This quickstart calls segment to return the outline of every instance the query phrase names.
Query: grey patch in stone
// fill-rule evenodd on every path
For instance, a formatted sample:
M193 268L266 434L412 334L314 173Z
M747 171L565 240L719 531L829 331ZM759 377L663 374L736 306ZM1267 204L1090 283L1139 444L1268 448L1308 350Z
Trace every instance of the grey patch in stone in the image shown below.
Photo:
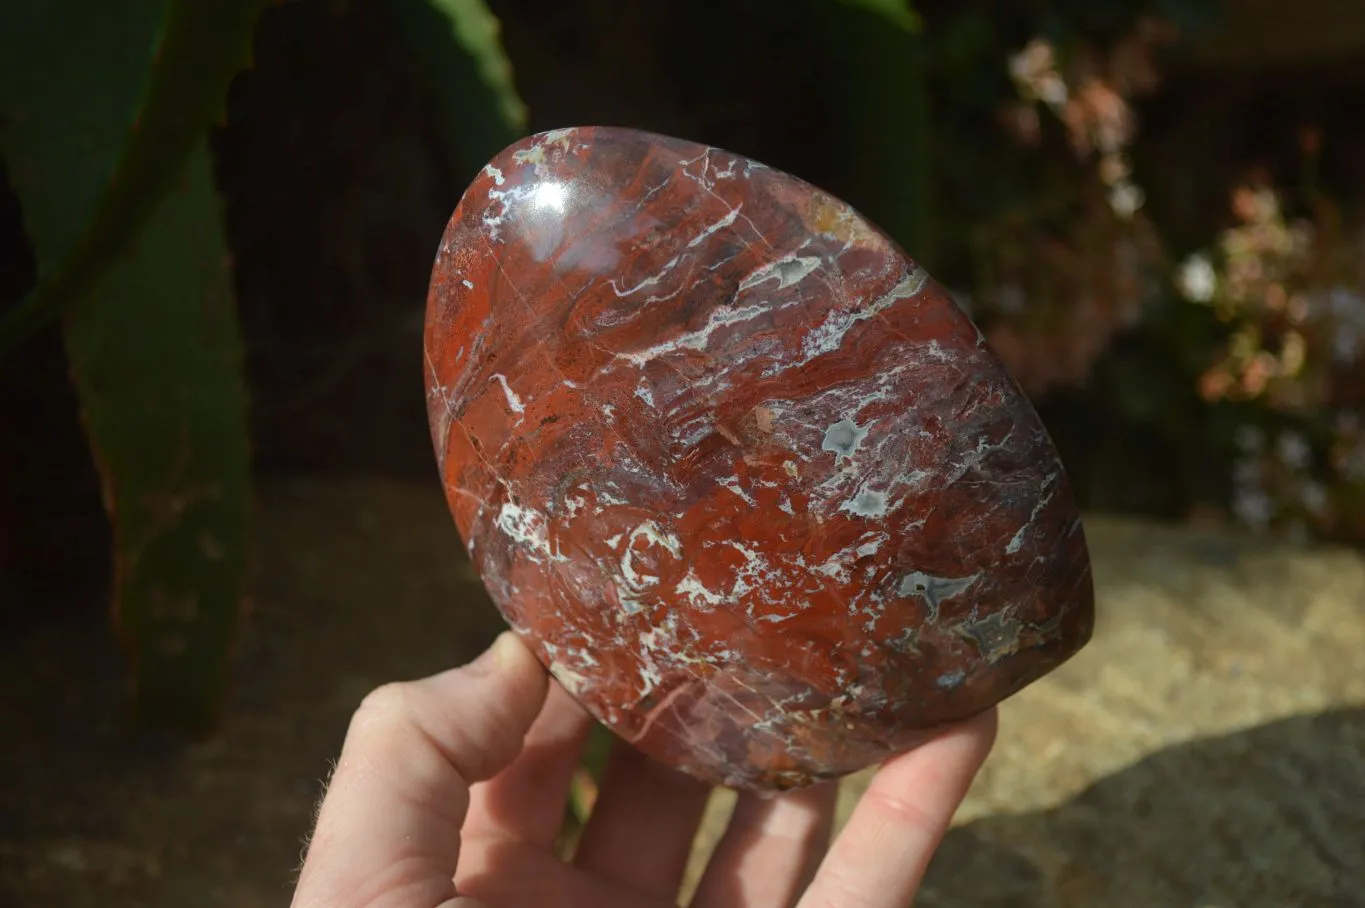
M974 585L982 577L979 572L966 577L956 578L940 577L917 571L905 576L901 581L898 591L902 597L917 596L923 599L930 608L932 615L936 615L939 604L943 601L958 596Z
M867 429L860 427L850 420L845 419L828 426L822 444L822 450L835 453L840 456L851 457L868 433Z
M975 644L982 655L988 662L993 662L1016 651L1019 647L1019 636L1022 626L1019 621L1003 613L995 613L969 622L965 622L956 629L961 635Z
M887 645L894 651L903 655L919 655L919 632L917 628L911 627L905 629L899 637L889 640Z
M840 510L847 511L859 516L868 517L882 517L886 512L887 497L884 493L872 490L864 490L840 506Z
M958 670L943 674L936 679L936 686L942 689L953 689L959 686L966 678L965 672Z

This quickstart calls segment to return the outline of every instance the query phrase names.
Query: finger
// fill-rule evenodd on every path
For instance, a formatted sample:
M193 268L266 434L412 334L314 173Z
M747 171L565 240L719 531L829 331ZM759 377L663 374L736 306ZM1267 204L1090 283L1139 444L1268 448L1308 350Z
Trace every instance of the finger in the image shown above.
M617 743L609 756L594 809L582 833L575 856L575 865L589 873L633 888L646 895L674 897L684 872L693 840L709 795L709 788L702 783L650 759L622 741Z
M912 903L929 862L995 739L997 713L993 708L916 749L890 760L879 770L828 853L797 908L902 908Z
M387 685L370 694L355 713L320 813L293 903L296 908L363 906L382 904L440 905L457 897L453 883L470 783L490 777L517 756L524 737L544 701L548 679L536 659L515 636L507 632L475 663L422 680Z
M677 908L674 897L649 899L627 886L607 882L565 866L554 853L514 840L500 837L478 838L469 837L463 844L457 882L460 891L488 906L499 908L646 908Z
M708 864L691 903L694 908L724 908L741 904L750 908L789 908L809 883L828 844L838 792L837 783L827 783L765 799L749 793L740 796L725 833Z
M562 827L569 786L592 722L591 718L561 686L552 682L545 705L528 734L521 754L513 763L492 779L471 788L471 805L464 829L466 838L497 836L517 839L528 844L548 848L552 846Z

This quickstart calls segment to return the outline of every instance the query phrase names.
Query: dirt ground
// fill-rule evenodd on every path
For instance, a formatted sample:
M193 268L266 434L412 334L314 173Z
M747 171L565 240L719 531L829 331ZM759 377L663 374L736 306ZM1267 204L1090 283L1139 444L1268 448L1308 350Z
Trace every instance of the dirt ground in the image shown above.
M986 908L1365 906L1365 559L1351 552L1275 549L1178 530L1099 518L1087 521L1101 597L1101 620L1095 643L1068 665L1005 705L1000 741L930 872L920 905ZM385 680L423 675L474 656L503 626L468 567L435 485L375 480L316 481L269 485L262 494L254 607L241 640L237 688L219 736L191 746L133 738L126 731L120 658L99 612L40 624L0 644L0 906L71 908L249 908L286 904L319 789L353 708L366 691ZM728 800L719 795L699 837L698 862L723 829ZM844 786L843 809L851 807L867 777L855 776Z
M0 715L0 905L39 908L229 906L237 908L287 904L304 834L324 777L355 705L367 690L388 679L420 676L474 656L501 628L500 620L470 572L452 525L429 489L368 481L357 483L294 484L272 488L263 497L258 534L259 563L252 611L240 644L239 681L222 732L210 742L189 746L132 739L126 731L120 659L100 615L39 627L24 639L3 641L0 681L6 693Z

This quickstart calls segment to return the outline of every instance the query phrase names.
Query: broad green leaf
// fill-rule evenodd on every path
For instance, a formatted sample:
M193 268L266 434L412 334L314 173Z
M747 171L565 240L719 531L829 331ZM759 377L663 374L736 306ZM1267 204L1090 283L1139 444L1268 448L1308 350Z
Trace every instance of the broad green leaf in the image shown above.
M843 0L834 4L818 0L816 21L823 27L825 106L841 139L843 182L841 195L886 231L914 258L931 267L930 105L927 87L925 37L912 27L886 27L888 18L898 25L899 17L890 13L892 7L908 12L897 0Z
M23 211L26 229L37 254L38 286L25 300L0 316L0 353L26 338L88 290L115 259L126 252L140 225L182 175L188 154L220 116L230 78L248 63L253 24L268 0L124 0L113 4L98 0L3 3L0 26L0 146Z
M849 7L859 7L879 16L895 27L908 32L918 32L922 27L922 21L907 0L837 0L835 1Z
M249 495L246 396L242 375L242 357L219 202L214 187L206 140L191 153L183 176L146 221L132 254L111 267L62 321L68 355L114 530L115 606L117 625L131 657L139 718L153 724L202 733L212 726L228 677L230 646L242 604Z
M392 0L392 6L411 48L430 82L441 108L440 123L462 170L471 175L496 153L526 133L528 113L515 88L512 67L500 42L500 23L482 0Z

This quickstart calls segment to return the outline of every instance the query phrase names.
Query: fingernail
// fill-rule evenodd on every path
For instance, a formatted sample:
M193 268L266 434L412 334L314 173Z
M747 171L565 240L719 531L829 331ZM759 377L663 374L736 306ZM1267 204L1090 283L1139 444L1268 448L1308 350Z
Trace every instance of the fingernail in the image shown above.
M513 631L508 630L501 633L489 647L467 667L476 674L484 674L496 671L505 672L512 668L521 654L517 651L525 649Z
M508 670L514 667L523 654L525 647L513 631L508 630L500 634L491 647L489 651L492 660L499 670Z

